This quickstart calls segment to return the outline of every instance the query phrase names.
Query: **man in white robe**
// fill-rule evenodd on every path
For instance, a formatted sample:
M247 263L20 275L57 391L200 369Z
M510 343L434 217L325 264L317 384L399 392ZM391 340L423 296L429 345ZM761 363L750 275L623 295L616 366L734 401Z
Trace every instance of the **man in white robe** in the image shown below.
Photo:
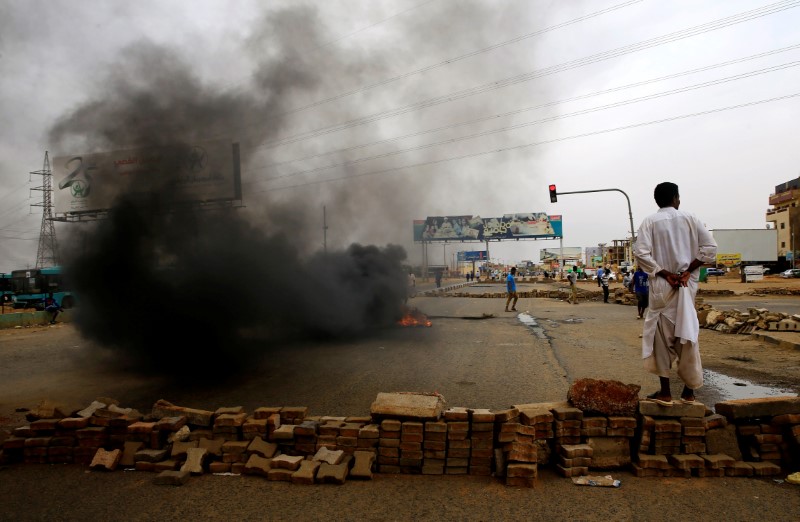
M695 403L694 390L703 385L702 367L698 345L699 325L694 305L698 282L697 269L704 264L715 262L717 244L702 222L693 214L679 210L680 200L677 184L666 182L655 187L654 196L660 210L644 219L640 227L634 246L634 253L638 265L649 275L649 307L646 313L642 339L642 355L645 369L659 376L662 389L647 397L660 405L671 406L670 373L673 363L677 362L677 372L684 385L680 401L687 403Z

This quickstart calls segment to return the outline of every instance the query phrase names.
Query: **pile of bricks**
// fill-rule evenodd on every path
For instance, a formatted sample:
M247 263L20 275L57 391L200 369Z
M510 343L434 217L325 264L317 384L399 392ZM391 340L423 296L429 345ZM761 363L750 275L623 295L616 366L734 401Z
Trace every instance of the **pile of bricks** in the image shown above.
M698 304L698 318L701 327L715 330L723 333L742 334L747 334L757 330L780 331L800 331L800 315L793 315L777 312L772 312L763 308L749 308L746 313L738 310L720 311L706 304Z
M594 410L586 412L567 402L523 404L500 410L442 407L442 397L418 394L434 406L416 410L407 405L416 394L379 394L401 397L402 408L391 403L379 413L358 417L309 416L306 407L263 407L249 414L240 407L199 410L158 401L149 415L98 401L71 416L41 418L15 430L2 443L0 463L74 463L111 471L120 467L160 473L157 483L182 484L191 476L208 472L243 474L302 484L327 483L343 484L349 478L371 479L374 469L382 473L495 475L511 486L533 487L540 467L551 465L558 474L570 478L589 474L589 470L631 469L638 477L772 476L800 461L800 397L782 397L718 403L713 414L701 404L680 404L665 408L650 401L639 401L636 416L603 415Z

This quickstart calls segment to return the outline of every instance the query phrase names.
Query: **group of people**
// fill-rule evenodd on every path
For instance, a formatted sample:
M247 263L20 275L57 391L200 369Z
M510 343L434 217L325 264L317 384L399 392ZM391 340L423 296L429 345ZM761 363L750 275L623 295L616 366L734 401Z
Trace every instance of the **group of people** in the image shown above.
M466 275L466 281L469 282L474 281L475 279L475 273L473 272L467 272Z
M675 364L678 375L684 385L680 397L681 402L691 404L696 403L694 391L703 385L702 365L699 350L699 323L694 305L698 286L698 270L703 264L715 262L717 245L713 237L702 222L694 214L679 210L680 200L678 185L665 181L654 188L654 199L660 210L644 219L638 231L634 247L637 269L632 275L626 276L625 287L637 294L637 319L644 319L642 339L642 356L644 368L659 377L660 389L646 397L662 406L668 407L673 405L670 383L670 371ZM507 278L507 292L506 311L516 311L517 293L515 278L516 269L512 268ZM570 286L569 303L578 304L577 291L578 267L574 266L567 276ZM604 303L608 303L610 270L609 266L598 275L598 283L603 289Z

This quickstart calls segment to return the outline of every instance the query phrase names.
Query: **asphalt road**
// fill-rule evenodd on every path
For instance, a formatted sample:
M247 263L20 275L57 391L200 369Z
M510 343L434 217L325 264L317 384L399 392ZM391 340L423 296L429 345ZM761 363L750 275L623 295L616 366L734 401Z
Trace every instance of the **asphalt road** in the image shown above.
M225 369L226 351L199 351L198 357L211 357L219 367L217 376L188 386L172 379L121 371L113 356L85 342L71 325L0 333L0 425L20 421L16 408L35 406L42 398L82 407L98 396L114 396L121 404L146 411L161 397L177 404L205 409L241 405L249 411L261 406L308 406L312 415L366 415L377 393L392 391L438 391L452 407L501 408L520 403L565 400L569 384L579 377L614 379L643 386L643 392L656 385L653 377L641 371L639 329L632 307L590 302L575 306L551 299L521 299L516 308L529 313L536 325L522 323L516 314L505 314L502 299L418 297L410 301L433 318L432 328L388 328L356 341L285 347L268 351L248 372L232 375ZM636 520L799 520L800 487L767 479L739 478L639 479L624 471L612 473L623 482L620 489L583 487L543 469L535 489L505 487L497 478L377 475L369 482L350 481L343 486L299 486L251 477L200 476L179 488L152 485L153 474L137 472L93 473L78 466L13 465L0 470L0 520L81 520L100 517L111 520L148 520L193 517L209 521L243 517L270 520L503 520L507 519ZM713 386L701 388L698 398L708 404L715 403Z

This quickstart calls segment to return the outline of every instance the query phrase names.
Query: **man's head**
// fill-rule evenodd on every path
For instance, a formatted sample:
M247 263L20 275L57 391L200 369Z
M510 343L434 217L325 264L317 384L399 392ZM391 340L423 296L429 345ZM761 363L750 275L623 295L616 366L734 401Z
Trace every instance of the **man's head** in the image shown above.
M512 267L510 271L510 272L513 276L516 272L516 267Z
M655 187L654 196L656 202L660 208L670 207L671 206L678 209L680 204L680 200L678 187L676 184L669 182L662 182Z

